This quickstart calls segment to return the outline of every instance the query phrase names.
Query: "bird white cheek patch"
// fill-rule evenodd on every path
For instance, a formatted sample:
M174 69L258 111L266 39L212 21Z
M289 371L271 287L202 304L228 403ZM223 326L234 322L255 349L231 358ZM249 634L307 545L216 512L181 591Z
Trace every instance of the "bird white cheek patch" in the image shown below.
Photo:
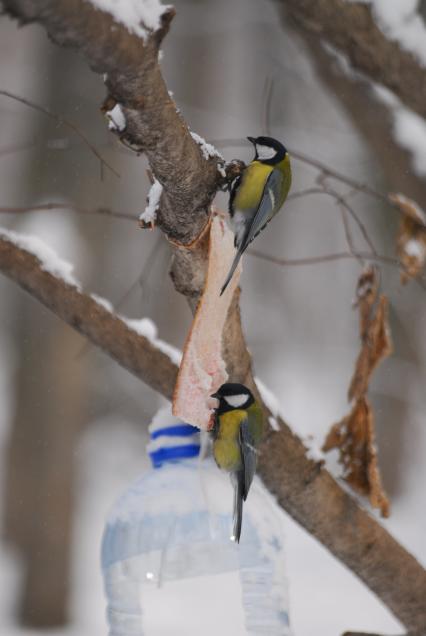
M276 150L268 146L262 145L258 144L260 145L256 145L256 148L259 160L268 160L273 158L276 154Z
M227 396L224 398L226 401L231 407L238 408L244 405L247 401L247 395L243 394L237 394L239 395L235 395Z
M241 263L238 267L226 291L220 296L221 287L231 265L235 252L233 241L233 234L221 217L215 216L212 221L210 232L208 269L204 290L185 344L182 362L179 371L173 399L173 414L186 422L196 426L203 430L207 430L211 427L214 402L210 397L228 378L222 354L222 346L223 332L230 304L241 274Z

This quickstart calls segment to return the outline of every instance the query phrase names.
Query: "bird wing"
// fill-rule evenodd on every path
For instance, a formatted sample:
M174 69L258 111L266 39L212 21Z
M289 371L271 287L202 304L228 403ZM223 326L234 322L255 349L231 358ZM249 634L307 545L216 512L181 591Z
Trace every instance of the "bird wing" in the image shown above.
M239 543L241 535L242 523L243 510L244 490L244 475L243 471L239 471L233 476L234 488L234 498L233 519L234 523L233 530L233 536L235 541Z
M228 210L231 217L233 213L233 204L239 188L242 182L242 175L240 175L235 178L235 180L231 183L229 202L228 203Z
M247 418L240 423L239 441L242 461L243 485L243 499L246 500L256 469L257 457L255 446L254 447L255 441L250 430L250 426L249 419Z
M238 248L242 254L251 242L267 224L271 219L280 206L282 195L283 174L280 170L274 169L269 175L266 181L260 202L256 212Z

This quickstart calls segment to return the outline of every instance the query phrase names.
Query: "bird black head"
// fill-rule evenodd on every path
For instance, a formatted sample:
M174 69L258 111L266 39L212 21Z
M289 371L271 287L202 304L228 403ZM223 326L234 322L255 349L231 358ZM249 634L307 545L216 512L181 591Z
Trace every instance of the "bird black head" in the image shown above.
M218 415L230 411L238 409L247 409L255 400L250 390L244 385L236 383L224 383L211 397L215 398L219 400L219 405L216 411Z
M268 165L275 165L282 161L287 153L286 149L282 143L273 138L264 136L261 136L256 138L252 137L246 137L255 147L255 160Z

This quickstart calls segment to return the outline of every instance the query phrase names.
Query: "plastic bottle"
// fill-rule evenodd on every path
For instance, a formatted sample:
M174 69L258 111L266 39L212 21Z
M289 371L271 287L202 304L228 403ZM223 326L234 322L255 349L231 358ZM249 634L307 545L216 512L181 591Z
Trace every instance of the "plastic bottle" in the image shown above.
M147 448L154 468L140 477L116 502L107 519L102 544L102 566L107 603L107 617L111 636L186 636L251 635L286 636L290 634L283 543L282 513L258 479L254 480L244 510L242 535L239 545L231 540L232 524L232 489L228 476L220 471L211 459L200 460L200 435L198 429L176 421L168 406L157 413L150 428L151 440Z

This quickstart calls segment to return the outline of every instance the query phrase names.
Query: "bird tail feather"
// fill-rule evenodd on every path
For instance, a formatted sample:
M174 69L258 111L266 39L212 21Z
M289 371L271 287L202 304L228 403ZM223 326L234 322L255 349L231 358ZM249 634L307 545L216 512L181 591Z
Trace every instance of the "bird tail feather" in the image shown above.
M237 473L234 488L234 518L233 537L236 542L239 543L241 534L242 522L243 509L244 489L244 485L243 480L244 478L242 473Z
M244 250L240 248L237 252L235 256L228 274L224 283L221 289L220 296L223 294L232 278L233 275L237 267Z

